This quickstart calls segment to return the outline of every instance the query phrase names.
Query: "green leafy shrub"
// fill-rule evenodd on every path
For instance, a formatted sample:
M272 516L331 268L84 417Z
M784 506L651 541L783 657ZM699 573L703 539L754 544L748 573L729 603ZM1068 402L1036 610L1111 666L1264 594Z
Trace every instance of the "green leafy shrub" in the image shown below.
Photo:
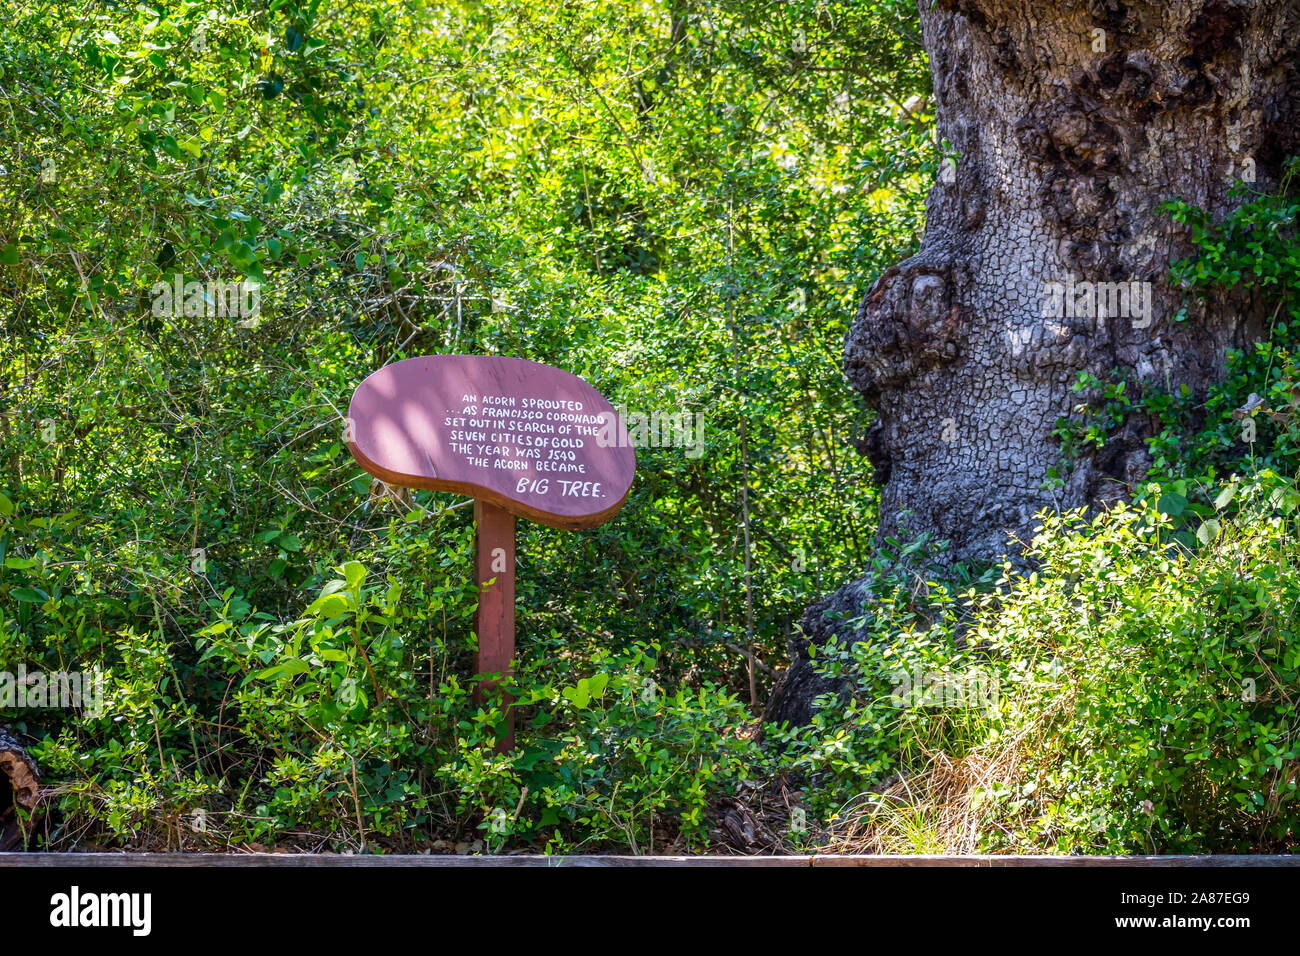
M928 87L914 4L897 0L842 8L832 23L810 5L774 17L754 3L673 11L661 4L290 0L268 4L79 5L60 0L0 20L0 125L0 284L11 304L0 325L0 668L101 667L110 704L106 716L35 710L0 714L32 739L49 788L31 844L53 848L294 846L379 850L701 846L707 800L734 790L751 722L800 609L865 559L874 509L868 466L848 445L869 417L844 384L837 357L860 281L915 245L936 157L925 117L905 123L862 79L903 100ZM369 372L395 359L441 352L515 355L571 369L629 410L703 413L702 455L674 447L639 448L639 481L616 522L581 534L520 525L518 756L508 761L485 749L501 714L474 704L469 515L447 495L391 495L358 470L342 438L348 394ZM251 319L154 307L155 286L177 280L258 282L261 314ZM793 51L792 31L817 29L816 50ZM649 679L660 690L652 707L635 688Z
M992 590L971 589L962 597L936 585L914 602L881 602L863 641L822 668L849 681L848 701L829 700L812 728L784 735L796 766L820 783L822 808L845 807L836 822L847 843L898 850L940 846L951 852L1230 852L1292 848L1300 808L1300 719L1290 701L1300 673L1300 641L1293 612L1300 599L1300 556L1295 485L1265 471L1257 479L1228 486L1240 509L1195 552L1171 538L1172 521L1150 501L1088 518L1078 511L1047 518L1031 549L1039 570L1022 579L1003 578ZM934 675L928 694L899 694L900 674Z
M1071 416L1058 420L1054 433L1061 442L1065 469L1085 449L1099 449L1134 416L1144 416L1158 423L1156 434L1147 442L1153 458L1151 479L1161 485L1182 481L1195 492L1192 500L1203 509L1210 503L1206 490L1216 487L1221 476L1269 468L1284 475L1300 472L1300 430L1296 429L1300 397L1300 374L1296 350L1300 328L1300 244L1297 240L1297 219L1300 209L1293 187L1300 169L1300 156L1289 161L1281 181L1273 192L1254 194L1216 223L1200 208L1181 202L1166 203L1165 209L1176 222L1188 227L1198 254L1171 265L1171 280L1195 296L1246 285L1273 307L1264 335L1247 349L1228 350L1223 378L1201 396L1185 385L1171 392L1154 383L1133 381L1115 368L1106 380L1081 372L1074 391L1086 397ZM1175 315L1175 321L1186 321L1186 308ZM1060 468L1049 476L1059 484Z

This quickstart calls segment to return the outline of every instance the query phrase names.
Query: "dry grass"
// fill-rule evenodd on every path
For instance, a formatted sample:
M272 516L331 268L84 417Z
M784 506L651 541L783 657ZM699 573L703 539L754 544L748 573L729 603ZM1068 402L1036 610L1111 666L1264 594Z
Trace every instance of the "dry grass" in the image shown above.
M1041 763L1031 771L1032 755L1043 753L1047 729L1059 708L1073 706L1072 692L1012 732L957 759L942 750L923 749L920 755L924 770L898 775L879 790L865 793L846 807L840 823L833 825L826 851L840 853L907 854L970 854L990 852L1044 852L1048 847L1026 845L1027 819L1034 804L1026 804L1013 814L987 797L1000 790L1018 794L1029 781L1040 787L1043 774Z

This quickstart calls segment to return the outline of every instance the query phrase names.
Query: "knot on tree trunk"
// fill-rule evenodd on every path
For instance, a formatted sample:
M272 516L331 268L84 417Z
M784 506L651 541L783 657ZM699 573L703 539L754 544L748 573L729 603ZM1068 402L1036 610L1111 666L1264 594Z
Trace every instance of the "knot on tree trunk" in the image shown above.
M846 343L845 371L855 386L867 396L877 396L885 388L900 387L925 372L949 364L959 357L963 312L959 302L965 276L959 261L933 256L916 257L887 270L867 292Z

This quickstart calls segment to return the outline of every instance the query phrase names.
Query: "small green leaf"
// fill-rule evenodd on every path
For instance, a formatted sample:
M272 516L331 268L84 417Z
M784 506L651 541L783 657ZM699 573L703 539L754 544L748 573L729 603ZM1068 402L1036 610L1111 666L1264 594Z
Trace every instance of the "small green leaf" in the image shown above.
M572 702L575 707L580 710L586 709L590 702L589 682L585 679L580 679L576 687L565 687L561 694L567 699Z
M353 589L357 588L365 578L367 573L366 568L358 562L351 561L344 564L341 569L345 577L348 588Z
M337 578L329 581L321 590L320 597L325 597L347 587L346 581Z
M1187 505L1187 500L1183 495L1173 492L1169 492L1160 496L1156 506L1159 512L1173 518L1181 516Z
M273 680L307 672L311 669L306 661L296 658L291 658L290 660L258 672L253 675L258 680Z
M352 606L351 598L342 593L335 593L318 598L309 605L305 613L309 616L327 619L338 617L346 613Z

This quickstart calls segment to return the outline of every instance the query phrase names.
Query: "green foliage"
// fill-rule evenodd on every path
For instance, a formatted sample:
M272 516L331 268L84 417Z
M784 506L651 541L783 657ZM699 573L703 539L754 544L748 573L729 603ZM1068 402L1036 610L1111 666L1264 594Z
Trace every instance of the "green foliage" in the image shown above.
M907 589L890 580L881 588L861 640L850 649L828 648L821 670L844 679L849 692L830 697L811 728L782 734L791 765L815 781L815 801L833 819L857 821L868 807L876 840L905 829L907 841L882 844L896 850L1093 853L1235 852L1293 848L1297 809L1300 723L1290 697L1300 673L1300 641L1292 612L1300 596L1296 486L1266 471L1253 481L1230 486L1241 508L1196 553L1169 539L1170 519L1152 503L1087 517L1080 511L1049 517L1032 543L1037 572L959 594L944 585ZM914 814L933 808L934 776L945 774L959 782L946 793L946 812L916 828Z
M536 733L510 766L511 773L479 764L470 753L443 771L463 793L475 793L484 810L488 844L499 848L508 838L533 840L548 852L579 852L604 845L620 845L637 854L671 846L699 850L707 845L706 809L716 794L732 790L756 758L752 744L738 732L747 720L744 708L736 699L706 680L696 690L681 686L670 692L660 689L653 678L659 646L635 646L622 653L600 655L592 664L599 669L571 684L544 682L527 672L517 689L521 704L537 709L530 725ZM503 818L507 810L527 806L537 809L528 815Z
M1104 448L1109 437L1126 422L1133 409L1133 403L1128 393L1128 382L1119 369L1112 370L1111 381L1104 381L1085 371L1080 371L1072 388L1075 394L1092 396L1092 400L1082 402L1074 407L1073 416L1058 419L1051 434L1060 442L1062 453L1062 467L1049 468L1047 484L1057 488L1063 485L1062 469L1068 474L1082 454Z
M1251 196L1219 222L1211 222L1205 212L1182 202L1165 205L1171 217L1189 228L1199 254L1173 264L1170 277L1194 295L1207 295L1218 289L1250 285L1273 310L1266 330L1248 349L1228 351L1222 379L1201 396L1185 385L1171 391L1156 383L1135 381L1116 368L1106 380L1081 372L1073 390L1083 398L1072 416L1058 420L1054 433L1061 443L1065 471L1083 451L1100 449L1136 415L1157 423L1156 433L1147 442L1153 461L1150 473L1169 517L1175 518L1175 533L1188 545L1201 533L1202 520L1214 516L1213 497L1221 476L1271 469L1284 475L1300 472L1300 432L1296 412L1300 405L1300 373L1296 351L1300 317L1300 248L1296 233L1298 205L1292 184L1300 166L1299 157L1292 159L1276 191ZM1051 472L1050 481L1062 482L1059 468ZM1176 319L1185 321L1185 308Z
M0 25L0 281L7 298L0 364L0 668L104 668L110 705L102 718L32 710L2 716L32 736L52 787L44 844L385 848L636 847L700 844L706 800L732 790L768 671L750 673L744 652L777 666L801 608L866 560L874 519L868 468L848 444L869 422L839 372L839 351L861 282L915 245L924 191L938 163L925 107L899 108L929 85L911 2L742 4L263 0L106 5L23 1ZM358 470L343 443L342 411L355 384L388 361L437 351L516 355L569 368L629 410L703 413L702 455L677 447L638 448L639 480L617 521L582 534L521 525L519 596L520 753L513 762L483 751L501 714L474 703L470 515L447 495L389 496ZM258 283L258 314L222 315L206 282ZM179 276L184 302L159 305ZM659 688L652 707L638 696L647 679Z

